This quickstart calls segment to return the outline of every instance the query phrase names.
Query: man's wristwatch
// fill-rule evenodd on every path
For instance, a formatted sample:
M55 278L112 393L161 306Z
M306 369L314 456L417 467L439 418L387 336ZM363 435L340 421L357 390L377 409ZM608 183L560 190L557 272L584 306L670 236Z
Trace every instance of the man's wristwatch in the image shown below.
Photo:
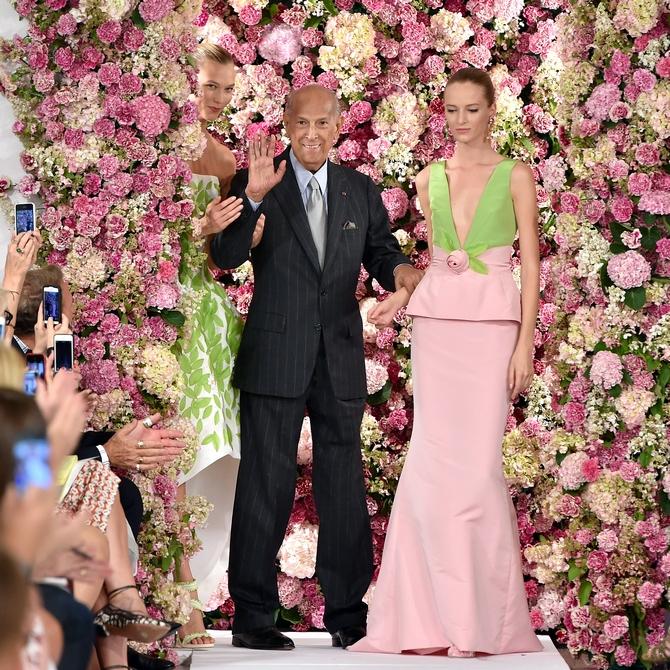
M101 462L108 467L110 467L110 461L108 455L106 451L102 445L96 445L97 450L99 451L100 457Z

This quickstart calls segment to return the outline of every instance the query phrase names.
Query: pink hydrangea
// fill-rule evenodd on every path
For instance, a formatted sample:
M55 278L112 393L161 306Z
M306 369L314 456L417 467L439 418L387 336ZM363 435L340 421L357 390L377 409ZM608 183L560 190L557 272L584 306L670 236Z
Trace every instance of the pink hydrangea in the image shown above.
M603 631L608 638L615 641L620 639L628 633L629 627L629 621L627 616L619 615L614 615L603 624Z
M586 412L583 404L578 402L568 402L563 406L562 413L564 419L565 425L568 430L573 430L582 426L586 417Z
M651 267L645 258L638 252L632 250L624 253L615 255L608 261L607 268L607 273L616 286L623 289L629 289L641 286L651 278Z
M618 537L615 531L611 529L606 529L597 534L597 542L600 549L606 552L612 552L617 548L618 544Z
M259 23L262 17L262 11L258 9L252 5L246 5L239 11L239 17L242 22L247 25L253 26Z
M593 383L600 385L605 389L609 389L621 383L623 376L623 366L620 357L616 354L612 352L603 350L596 353L593 358L590 374L590 377Z
M670 260L670 238L665 237L658 240L656 244L656 252L662 260Z
M587 565L590 571L597 573L603 572L607 566L609 559L608 554L600 550L595 550L590 553L587 559Z
M173 4L172 0L142 0L138 8L141 16L145 21L150 22L159 21L166 17L173 9Z
M97 28L96 33L99 39L104 43L111 44L119 38L122 32L122 28L120 22L109 20L103 23Z
M133 116L137 128L147 136L152 137L159 135L167 130L171 119L171 113L170 106L166 103L157 95L145 95L135 99L130 103Z
M644 69L636 69L633 74L633 80L636 86L642 91L648 92L654 89L656 82L656 78L654 74L648 70Z
M628 190L631 195L641 195L650 190L652 186L652 181L650 176L644 173L638 173L631 173L628 178Z
M670 214L670 192L666 191L646 191L641 197L638 206L640 210L663 216Z
M614 197L610 203L610 210L616 221L622 222L626 222L631 219L634 209L634 204L630 199L622 195Z
M647 581L646 580L639 588L637 592L637 598L639 601L645 608L650 609L657 606L664 591L664 585Z
M381 195L384 204L389 214L389 218L393 222L405 216L409 207L409 199L406 193L403 189L396 187L384 190Z
M620 99L621 94L618 86L608 83L604 83L595 87L585 104L585 109L592 118L602 121L608 117L610 110Z
M665 78L670 78L670 56L664 56L657 61L656 68L656 72L660 77Z
M635 158L641 165L650 166L657 165L660 160L660 153L658 147L652 144L647 143L639 145L635 152Z
M564 489L571 490L577 489L586 482L583 470L583 465L588 459L587 454L583 452L569 453L562 462L559 468L558 476L559 482Z
M279 23L269 28L263 35L257 46L258 53L265 60L281 65L285 65L293 61L301 53L301 29L296 27L289 26L283 23Z
M386 367L377 362L370 359L366 358L365 363L366 377L367 391L368 395L372 395L382 389L388 381L388 373Z

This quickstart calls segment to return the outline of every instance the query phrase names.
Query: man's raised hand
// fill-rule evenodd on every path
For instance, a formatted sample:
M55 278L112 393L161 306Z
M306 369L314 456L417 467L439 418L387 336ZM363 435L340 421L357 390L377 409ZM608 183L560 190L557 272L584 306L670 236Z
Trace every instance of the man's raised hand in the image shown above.
M276 143L275 136L267 137L259 133L249 141L248 161L249 159L248 182L245 192L250 199L256 202L261 202L270 190L280 183L286 171L286 160L281 161L276 170L274 164L274 155Z

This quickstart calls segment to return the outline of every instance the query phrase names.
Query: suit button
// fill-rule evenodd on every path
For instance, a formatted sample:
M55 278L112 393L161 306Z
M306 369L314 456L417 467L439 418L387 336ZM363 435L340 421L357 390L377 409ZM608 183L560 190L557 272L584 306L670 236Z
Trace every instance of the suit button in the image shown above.
M322 327L320 323L315 323L314 326L315 331L320 331Z

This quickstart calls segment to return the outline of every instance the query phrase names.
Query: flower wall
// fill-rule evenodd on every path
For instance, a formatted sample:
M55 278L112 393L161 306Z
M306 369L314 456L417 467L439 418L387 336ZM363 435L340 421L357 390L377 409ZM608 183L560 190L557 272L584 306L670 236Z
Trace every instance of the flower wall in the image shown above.
M528 394L511 411L503 448L505 472L516 502L532 620L538 631L550 630L575 653L586 652L598 667L635 666L646 647L661 640L670 566L667 384L670 379L670 255L668 146L670 109L668 21L658 0L625 0L610 4L563 0L414 0L308 0L286 3L205 1L204 6L162 4L31 2L23 0L16 7L34 25L29 38L4 48L5 57L22 65L2 83L20 113L17 128L27 147L24 163L32 176L19 188L42 191L52 259L64 265L77 294L79 346L87 383L101 398L95 425L115 424L150 407L174 408L181 380L173 358L196 296L181 296L176 279L180 236L188 231L187 171L181 161L196 154L202 140L187 93L194 80L185 57L194 46L191 24L231 52L241 67L230 113L214 127L244 167L246 140L256 132L281 133L282 106L289 89L315 81L340 91L345 123L333 158L369 175L379 186L400 245L419 267L427 266L426 233L411 181L423 165L451 155L440 96L450 72L466 63L488 69L496 86L498 111L491 135L500 152L530 163L536 174L541 215L542 295L536 337L536 377ZM401 314L393 327L379 332L365 325L368 401L361 432L376 564L380 562L389 510L411 432L412 392L410 357L411 321ZM323 598L313 577L318 523L310 487L311 435L306 418L298 451L300 472L291 522L277 561L282 618L298 630L323 627ZM162 572L180 552L197 550L191 526L207 513L202 500L190 505L185 517L170 507L176 496L172 472L144 484L153 493L141 577L157 605L172 615L186 616L189 602ZM253 273L248 263L223 279L242 314L246 313L253 290ZM358 288L362 316L385 292L362 271ZM228 628L233 604L223 583L211 622Z
M190 232L192 205L188 186L191 176L186 162L201 153L203 137L191 95L196 75L187 58L197 44L193 20L200 10L198 3L165 1L19 0L14 8L29 24L28 35L0 44L0 85L16 111L14 130L26 147L20 159L27 174L15 187L24 195L37 195L43 203L38 222L44 241L44 260L61 265L74 298L74 332L84 386L92 390L97 400L90 423L93 430L117 426L160 410L167 418L165 424L185 429L189 448L170 471L136 478L143 494L146 513L138 578L151 610L163 612L168 618L186 621L190 612L189 595L172 580L176 560L199 549L194 530L208 516L209 504L198 497L176 503L176 470L193 458L196 443L193 429L175 415L183 384L176 358L196 296L183 295L177 279L181 264L202 262L202 258L181 258L180 238ZM0 179L0 198L12 184Z

